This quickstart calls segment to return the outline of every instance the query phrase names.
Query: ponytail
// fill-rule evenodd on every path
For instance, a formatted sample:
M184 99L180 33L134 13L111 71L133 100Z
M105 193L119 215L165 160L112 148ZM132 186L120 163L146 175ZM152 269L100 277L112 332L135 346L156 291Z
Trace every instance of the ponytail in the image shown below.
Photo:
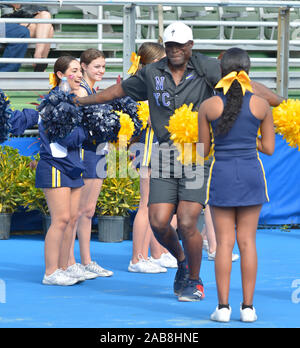
M222 114L218 121L217 127L215 132L215 136L220 135L226 135L232 127L236 120L241 109L243 101L243 94L241 86L239 82L236 79L232 84L228 91L226 95L227 97L226 103Z
M232 83L226 94L227 97L223 112L220 118L219 118L216 130L215 135L226 135L232 127L236 120L242 107L244 92L242 87L239 81L235 79ZM224 77L232 72L236 72L238 73L242 71L248 74L250 67L250 59L246 51L242 49L238 48L231 48L226 51L223 55L221 59L221 63L222 77ZM252 90L249 77L248 83L250 86L245 89Z

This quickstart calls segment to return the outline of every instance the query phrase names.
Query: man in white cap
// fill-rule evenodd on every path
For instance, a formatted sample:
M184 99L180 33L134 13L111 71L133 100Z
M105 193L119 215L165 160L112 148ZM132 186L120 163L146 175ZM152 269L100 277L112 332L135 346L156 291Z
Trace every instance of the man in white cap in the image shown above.
M168 126L170 118L178 108L184 104L188 105L193 104L193 110L197 110L202 102L214 94L214 87L221 78L219 60L200 54L192 54L193 36L191 28L182 22L174 22L165 29L163 39L166 50L166 57L157 62L147 65L135 74L121 83L114 85L99 93L83 98L76 98L76 102L83 105L88 104L105 103L113 99L128 95L137 101L148 100L149 104L151 123L161 148L166 144L168 149L173 144L166 126ZM169 160L165 162L165 157L160 156L157 161L152 156L150 164L158 163L155 169L151 164L151 172L149 203L149 218L152 229L158 241L177 259L178 267L174 283L174 291L180 301L198 301L204 298L204 291L203 284L199 276L202 256L202 237L197 228L198 219L206 199L206 187L210 163L205 163L204 167L194 166L189 170L176 160L177 154L171 153ZM183 243L182 247L177 233L170 224L174 213L177 213L178 231ZM266 93L266 98L269 98L271 105L278 105L279 99L270 100L275 95ZM265 92L266 88L259 93ZM200 181L202 185L197 185Z

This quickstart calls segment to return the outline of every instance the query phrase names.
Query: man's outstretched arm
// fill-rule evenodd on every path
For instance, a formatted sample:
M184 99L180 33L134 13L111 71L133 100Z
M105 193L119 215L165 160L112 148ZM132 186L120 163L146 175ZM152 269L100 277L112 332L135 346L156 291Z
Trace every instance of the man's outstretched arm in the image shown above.
M277 106L283 102L284 98L275 93L270 89L264 85L258 82L252 80L251 83L253 89L253 93L256 95L261 97L265 99L269 102L270 106L276 107Z
M126 95L123 89L121 84L116 84L111 86L100 92L84 97L78 97L74 98L74 102L80 105L99 104L107 103L108 102L114 99L123 97Z

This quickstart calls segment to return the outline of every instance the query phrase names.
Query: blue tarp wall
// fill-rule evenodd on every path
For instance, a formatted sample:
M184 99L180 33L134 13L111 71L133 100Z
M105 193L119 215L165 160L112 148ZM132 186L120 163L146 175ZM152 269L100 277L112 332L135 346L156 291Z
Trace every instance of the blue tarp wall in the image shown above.
M291 148L280 135L276 135L276 143L274 155L270 156L260 154L265 170L268 186L268 190L270 201L263 206L260 217L260 224L300 224L300 151L295 148Z
M260 157L263 163L267 179L270 202L265 204L262 209L259 223L265 225L269 225L300 224L300 150L291 148L281 136L276 135L276 141L275 152L271 157L260 153ZM15 213L12 223L12 231L19 230L37 230L41 229L41 216L36 212L26 213L26 219L21 216L25 213ZM35 137L29 138L11 138L2 144L18 148L22 155L31 156L35 154L39 151L39 140Z

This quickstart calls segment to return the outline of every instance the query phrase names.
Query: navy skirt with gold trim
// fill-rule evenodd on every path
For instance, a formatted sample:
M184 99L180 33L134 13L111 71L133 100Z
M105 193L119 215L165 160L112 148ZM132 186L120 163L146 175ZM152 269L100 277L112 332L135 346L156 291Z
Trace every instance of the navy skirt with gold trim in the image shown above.
M267 186L263 165L258 155L252 155L238 156L216 156L213 160L210 170L210 175L208 180L207 193L207 204L212 206L229 207L233 207L259 205L263 204L269 201Z
M36 170L36 188L54 188L65 187L76 188L80 187L84 185L84 183L81 175L77 178L74 179L65 174L60 170L56 168L46 161L41 158L38 163Z

